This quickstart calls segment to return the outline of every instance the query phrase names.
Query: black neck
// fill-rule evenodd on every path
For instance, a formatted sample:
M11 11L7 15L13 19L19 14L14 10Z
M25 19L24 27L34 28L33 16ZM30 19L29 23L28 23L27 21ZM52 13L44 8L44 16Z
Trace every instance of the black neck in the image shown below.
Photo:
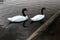
M23 16L26 16L23 10L22 12Z
M41 13L43 16L44 12L43 14L43 9L41 9Z

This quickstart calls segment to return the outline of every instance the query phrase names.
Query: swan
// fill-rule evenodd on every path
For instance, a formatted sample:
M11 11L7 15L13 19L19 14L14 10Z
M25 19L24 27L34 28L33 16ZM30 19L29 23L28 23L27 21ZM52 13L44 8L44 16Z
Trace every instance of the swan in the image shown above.
M42 8L41 10L41 14L35 15L34 17L30 18L31 22L35 22L40 21L43 19L44 19L45 15L44 16L43 10L45 10L45 8Z
M23 10L22 8L22 14L24 15L19 15L11 17L12 18L8 18L7 17L8 21L13 22L20 22L25 21L29 18L27 17L29 16L25 15L24 11L28 11L27 10L25 7Z
M23 15L19 15L11 17L12 18L7 18L7 19L9 22L9 24L14 23L18 23L23 22L23 25L25 28L24 24L25 26L25 22L30 18L26 15L25 16L25 11L29 12L28 11L25 7L24 9L23 7L22 12Z

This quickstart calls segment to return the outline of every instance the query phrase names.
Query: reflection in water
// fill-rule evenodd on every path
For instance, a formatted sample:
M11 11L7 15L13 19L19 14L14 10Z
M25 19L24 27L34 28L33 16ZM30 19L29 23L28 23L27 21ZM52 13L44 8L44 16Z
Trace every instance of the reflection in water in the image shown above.
M47 10L47 12L46 12L46 16L44 20L45 21L50 18L53 13L56 11L56 8L55 9L52 9L52 6L54 8L56 5L54 6L54 3L52 3L50 2L48 3L48 2L46 2L44 3L42 2L44 5L42 5L42 4L40 5L41 2L39 2L40 0L37 3L36 2L34 2L36 0L32 1L31 2L28 0L28 3L23 3L22 6L21 5L15 5L13 7L9 7L2 10L1 10L1 14L0 14L1 17L1 14L4 15L4 18L10 17L9 16L13 16L13 15L20 14L20 11L19 11L19 13L17 13L15 14L15 11L19 9L20 10L20 7L21 9L25 7L27 8L30 8L32 13L30 14L32 18L35 15L40 11L40 8L43 6L45 7L46 6L48 8L50 7L50 9ZM1 39L0 40L7 40L8 39L8 40L16 40L16 39L19 39L19 40L24 39L25 40L27 37L28 36L33 33L38 27L40 27L40 25L42 25L40 22L35 22L36 23L30 24L28 25L28 23L31 23L28 21L28 23L26 22L23 23L24 26L27 27L27 26L25 26L26 23L28 25L28 28L27 29L22 26L21 23L19 24L18 22L17 24L14 23L14 24L12 23L12 25L10 25L10 29L9 26L8 27L10 31L9 31L9 33L6 34L6 35L4 35L4 37ZM11 4L17 4L15 2L13 3L13 2ZM5 5L1 7L7 7ZM60 4L57 5L57 8L59 7L58 5ZM17 36L15 36L17 32ZM20 3L21 1L19 1L20 4L22 3ZM11 15L9 15L11 13ZM17 29L16 27L18 27ZM9 4L9 3L6 3ZM55 10L53 11L53 10ZM17 30L15 31L15 30ZM12 38L14 38L12 39ZM18 3L18 2L17 2ZM26 5L27 4L27 5ZM7 6L8 6L8 5ZM51 9L51 10L50 9ZM49 11L48 10L49 10ZM4 15L5 14L5 15Z
M23 27L26 27L28 26L25 26L25 23L29 20L27 20L23 22Z

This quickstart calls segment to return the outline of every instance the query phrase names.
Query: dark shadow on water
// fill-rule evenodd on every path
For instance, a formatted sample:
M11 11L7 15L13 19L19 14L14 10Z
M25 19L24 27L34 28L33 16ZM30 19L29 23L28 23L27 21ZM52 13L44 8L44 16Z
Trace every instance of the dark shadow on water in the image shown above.
M41 35L38 35L36 39L34 40L56 40L54 39L58 40L57 39L59 40L60 38L60 36L59 38L60 34L59 36L57 35L60 33L59 29L60 31L60 23L59 19L60 21L60 16L58 16L54 22L44 31L43 31ZM57 38L54 38L55 37Z

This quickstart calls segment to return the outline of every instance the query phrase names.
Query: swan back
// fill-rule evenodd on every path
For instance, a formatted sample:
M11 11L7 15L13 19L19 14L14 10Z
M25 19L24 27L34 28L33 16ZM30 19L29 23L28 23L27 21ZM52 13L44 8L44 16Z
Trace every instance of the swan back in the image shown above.
M14 22L19 22L24 21L28 19L28 16L24 16L18 15L11 18L8 18L9 21Z
M44 15L37 15L32 18L30 19L33 21L37 21L41 20L46 16Z

